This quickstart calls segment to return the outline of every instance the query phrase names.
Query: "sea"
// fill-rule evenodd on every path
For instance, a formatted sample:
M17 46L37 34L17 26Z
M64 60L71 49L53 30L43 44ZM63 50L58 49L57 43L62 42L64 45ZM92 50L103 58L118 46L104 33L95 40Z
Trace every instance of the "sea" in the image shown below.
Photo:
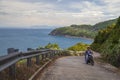
M82 38L65 37L63 36L57 36L47 35L54 29L15 29L11 28L13 29L0 29L0 56L7 55L7 50L8 48L12 48L19 49L19 51L23 52L27 51L27 48L31 48L35 49L41 46L44 46L48 44L49 43L55 43L59 44L59 45L61 49L65 49L79 42L86 43L86 44L90 44L94 41L92 39Z

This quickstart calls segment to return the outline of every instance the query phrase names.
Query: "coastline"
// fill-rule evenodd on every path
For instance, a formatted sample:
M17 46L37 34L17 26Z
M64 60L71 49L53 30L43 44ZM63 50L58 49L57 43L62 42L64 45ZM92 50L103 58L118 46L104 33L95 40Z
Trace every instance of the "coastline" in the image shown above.
M48 35L55 36L62 36L68 38L81 38L90 40L94 40L94 38L81 37L74 36L66 35L56 35L50 34Z
M66 35L64 36L63 34L64 37L73 38L82 38L92 40L94 40L94 38L93 38L81 37L74 36Z

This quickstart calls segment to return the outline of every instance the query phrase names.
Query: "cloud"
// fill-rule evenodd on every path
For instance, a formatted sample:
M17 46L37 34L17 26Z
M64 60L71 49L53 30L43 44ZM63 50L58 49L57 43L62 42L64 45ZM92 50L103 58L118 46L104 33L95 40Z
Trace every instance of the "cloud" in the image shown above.
M57 0L57 2L61 2L63 0Z
M100 5L99 6L97 2L96 4L93 0L93 2L87 1L83 1L80 3L73 3L71 4L71 8L75 8L81 11L80 13L83 14L84 18L86 16L92 16L94 18L96 16L96 20L99 21L97 19L100 18L102 19L100 20L106 20L118 17L119 15L120 17L120 8L119 10L120 4L119 6L120 2L119 0L103 0L102 2L102 0L100 1L104 4Z
M96 0L91 1L89 0L78 0L81 2L76 2L76 0L74 2L71 0L69 0L69 4L66 4L66 2L63 6L63 4L65 0L55 0L53 1L61 2L63 3L59 3L53 2L52 4L49 0L45 0L47 1L45 3L44 0L38 1L36 0L36 2L32 2L32 0L27 1L27 2L19 0L1 0L0 3L0 24L1 28L3 26L9 27L7 26L18 27L27 27L43 25L50 25L50 26L54 25L61 26L75 24L94 24L101 21L107 20L109 19L118 17L120 14L120 8L119 10L120 4L119 6L120 2L119 0L97 0L98 1L102 3L103 4L98 4L98 2L96 2Z
M31 3L16 1L1 1L0 6L1 10L0 8L0 24L3 26L29 26L38 25L45 24L45 19L47 20L46 18L49 17L49 14L47 13L53 13L54 11L54 5L50 4L42 3L43 2L35 3ZM43 22L44 22L44 23L40 23Z
M104 12L105 12L112 15L116 16L120 16L120 8L119 10L120 4L120 0L104 0L106 1L103 0L105 4L105 6L103 6L103 8Z

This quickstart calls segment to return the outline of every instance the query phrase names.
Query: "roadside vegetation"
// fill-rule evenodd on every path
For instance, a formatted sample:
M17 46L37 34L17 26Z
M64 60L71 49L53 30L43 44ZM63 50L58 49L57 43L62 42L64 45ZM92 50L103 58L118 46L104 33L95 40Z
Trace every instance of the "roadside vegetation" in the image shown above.
M104 59L105 60L115 66L120 67L120 16L117 21L117 23L107 27L107 28L104 29L99 31L97 36L95 37L94 41L91 46L93 50L100 52L102 56Z
M47 49L50 49L59 50L60 48L58 44L56 43L48 43L47 45L43 46L39 46L38 49L45 49L43 48Z
M87 44L82 43L78 43L68 48L68 50L77 51L85 51L86 49L89 45Z

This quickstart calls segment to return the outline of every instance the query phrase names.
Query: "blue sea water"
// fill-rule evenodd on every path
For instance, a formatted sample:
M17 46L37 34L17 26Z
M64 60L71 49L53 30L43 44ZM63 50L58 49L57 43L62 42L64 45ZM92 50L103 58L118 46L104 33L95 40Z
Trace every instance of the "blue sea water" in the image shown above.
M93 40L82 38L68 38L60 36L55 36L47 35L53 30L51 29L0 29L0 56L8 54L7 53L7 48L15 48L20 50L21 51L26 51L28 47L29 48L36 48L40 46L44 46L48 44L49 42L51 43L55 43L59 44L59 46L63 49L67 48L79 42L88 43L86 44L91 44Z

